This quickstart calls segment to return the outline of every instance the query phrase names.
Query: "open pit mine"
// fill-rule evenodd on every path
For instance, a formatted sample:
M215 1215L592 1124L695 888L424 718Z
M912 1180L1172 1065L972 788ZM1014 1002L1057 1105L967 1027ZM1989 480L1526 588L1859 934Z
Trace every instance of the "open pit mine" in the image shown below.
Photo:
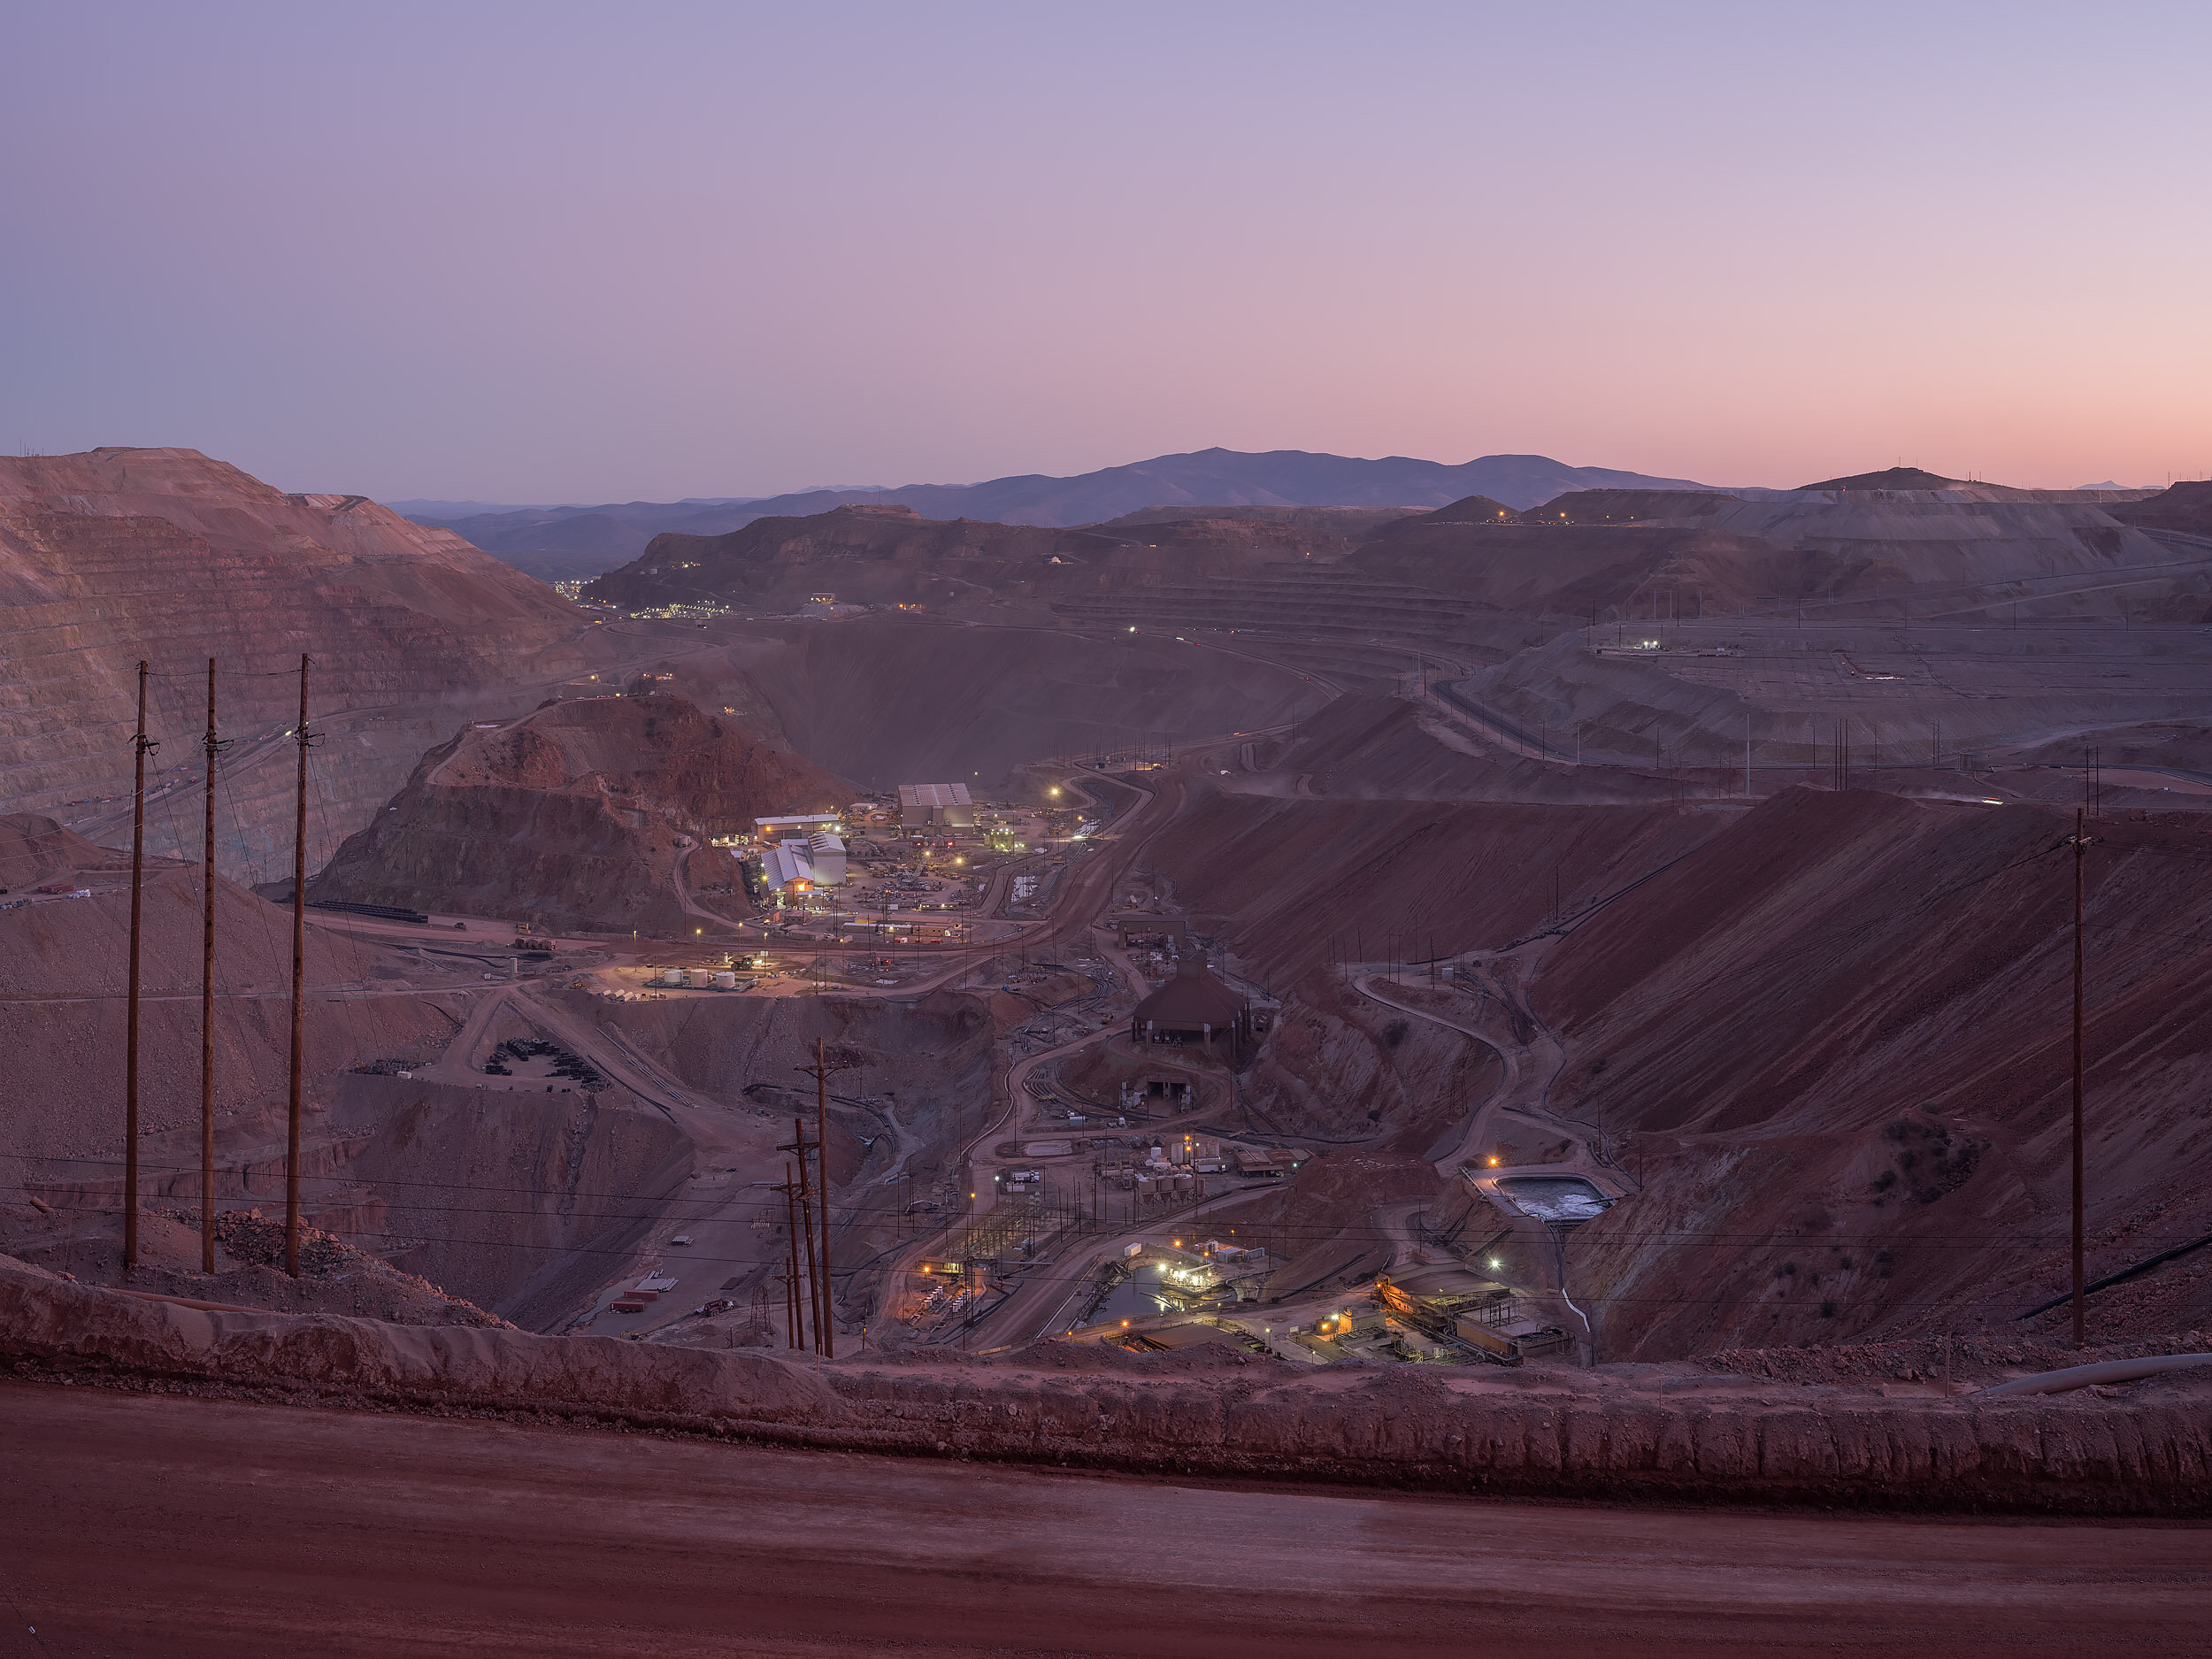
M1136 1650L1364 1653L1419 1638L1418 1585L1333 1643L1332 1607L1376 1586L1269 1521L1263 1482L1598 1501L1572 1549L1678 1549L1747 1578L1741 1652L1786 1630L1819 1510L1946 1513L2011 1576L1952 1647L1999 1648L2066 1611L2143 1654L2177 1652L2208 1588L2200 1527L2212 1507L2212 502L2206 490L2032 492L1901 469L1774 490L1581 489L1532 507L1158 507L1078 527L938 519L878 503L656 540L569 597L359 496L289 496L190 449L0 459L0 1401L43 1449L17 1455L4 1536L51 1586L96 1587L25 1529L90 1492L133 1539L173 1528L148 1492L208 1506L211 1572L296 1554L303 1501L242 1485L227 1444L286 1471L374 1463L394 1512L438 1512L420 1547L514 1553L530 1512L569 1541L511 1650L553 1652L564 1595L647 1596L674 1653L709 1652L712 1576L738 1556L788 1589L791 1642L838 1580L748 1531L797 1489L856 1480L826 1451L911 1454L854 1500L909 1606L870 1610L886 1647L964 1619L929 1555L946 1507L981 1507L992 1548L1063 1549ZM1342 1497L1330 1525L1421 1537L1455 1595L1478 1560L1563 1576L1548 1510L1505 1543L1463 1504ZM1886 1582L1925 1547L1899 1517L1833 1582L1838 1641L1881 1639ZM1017 1464L1169 1479L1141 1513L1123 1479L1037 1497ZM370 1640L367 1591L333 1585L330 1651ZM469 1593L429 1571L411 1617L443 1629ZM1609 1652L1651 1627L1609 1604L1574 1625ZM593 1552L585 1509L651 1540L648 1555ZM1161 1574L1189 1592L1171 1613L1125 1594ZM991 1630L1016 1647L1049 1636L1014 1607ZM179 1573L172 1610L219 1594ZM1255 1573L1301 1586L1253 1606Z

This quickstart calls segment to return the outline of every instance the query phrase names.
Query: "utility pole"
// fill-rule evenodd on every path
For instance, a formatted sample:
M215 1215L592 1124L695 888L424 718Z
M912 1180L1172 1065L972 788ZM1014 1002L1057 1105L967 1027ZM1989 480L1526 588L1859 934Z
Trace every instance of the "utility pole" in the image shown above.
M798 1262L799 1230L797 1205L802 1186L787 1162L786 1181L775 1187L787 1198L787 1224L786 1305L787 1346L794 1349L800 1348L803 1333L803 1307Z
M2085 1348L2084 1034L2085 973L2084 926L2085 904L2085 850L2089 841L2085 830L2085 812L2078 810L2077 830L2070 841L2075 853L2071 1117L2072 1180L2072 1300L2074 1346L2078 1350Z
M142 658L138 664L138 697L134 756L134 815L127 1051L124 1266L127 1270L138 1264L139 1049L142 964L142 926L146 758L156 746L147 736L148 664Z
M815 1145L805 1141L802 1118L795 1113L794 1123L795 1141L789 1146L776 1148L794 1152L798 1159L795 1245L797 1234L804 1234L805 1264L815 1326L815 1352L823 1353L822 1310L826 1300L822 1292L822 1276L816 1263L816 1234L812 1222L811 1196L806 1157Z
M297 751L295 882L293 899L293 955L287 1169L286 1271L296 1279L299 1272L300 1189L299 1168L303 1077L304 907L307 758L311 738L307 726L309 656L301 657L299 714L294 734Z
M214 795L218 758L222 745L217 737L215 707L216 659L210 658L207 679L207 726L204 740L204 757L203 989L201 1154L201 1206L203 1273L211 1276L215 1271L213 1140L214 1129L214 1053L213 1040L215 933L215 867Z
M817 1037L817 1063L813 1069L818 1086L818 1164L820 1175L818 1210L822 1269L819 1286L821 1310L818 1322L824 1357L833 1357L834 1320L830 1261L829 1216L830 1179L826 1155L826 1079L828 1072L823 1040Z

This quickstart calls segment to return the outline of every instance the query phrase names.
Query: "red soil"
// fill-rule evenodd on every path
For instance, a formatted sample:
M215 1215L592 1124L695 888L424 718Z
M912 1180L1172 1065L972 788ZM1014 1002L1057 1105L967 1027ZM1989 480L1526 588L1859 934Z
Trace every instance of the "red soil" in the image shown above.
M679 849L719 833L749 830L756 815L833 809L851 790L801 757L772 749L723 718L708 716L682 698L656 695L595 698L553 704L497 731L466 730L425 757L389 809L349 839L312 885L313 896L529 920L543 929L670 929L685 926L672 872Z
M927 1659L1017 1652L1217 1659L1359 1659L1433 1649L1440 1626L1531 1649L1565 1647L1596 1659L1920 1650L1957 1656L2078 1654L2087 1645L2153 1659L2193 1652L2207 1581L2200 1530L2158 1525L2041 1525L1632 1510L1136 1479L587 1434L560 1429L0 1385L9 1435L0 1540L26 1653L518 1656L649 1653L670 1659L897 1652Z

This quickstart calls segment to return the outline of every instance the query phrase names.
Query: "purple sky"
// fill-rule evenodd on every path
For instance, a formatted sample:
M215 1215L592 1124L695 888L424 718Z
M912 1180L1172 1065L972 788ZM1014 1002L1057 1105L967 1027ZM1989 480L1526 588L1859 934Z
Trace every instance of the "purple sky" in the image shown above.
M767 493L816 483L941 481L1091 468L1210 444L1460 459L1504 450L1724 482L1787 484L1894 462L2043 487L2212 470L2211 6L2172 5L942 5L61 4L12 7L0 69L0 443L58 452L112 443L197 446L287 488L522 502Z

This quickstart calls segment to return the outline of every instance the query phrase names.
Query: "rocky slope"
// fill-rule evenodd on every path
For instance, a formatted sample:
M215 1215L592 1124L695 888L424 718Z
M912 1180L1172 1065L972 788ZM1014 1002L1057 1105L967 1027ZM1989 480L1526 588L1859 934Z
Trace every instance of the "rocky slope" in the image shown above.
M2068 1209L2071 855L2057 844L2073 825L2067 813L1795 790L1770 801L1558 942L1536 970L1533 1009L1567 1044L1554 1105L1632 1140L1624 1161L1646 1169L1646 1192L1577 1235L1579 1281L1597 1298L1610 1354L1679 1352L1717 1343L1853 1340L1942 1329L2050 1331L2062 1312L2020 1327L2016 1316L2064 1289ZM2131 812L2099 820L2087 864L2088 1259L2092 1278L2212 1232L2212 1197L2198 1175L2212 1132L2200 1097L2212 1048L2200 1018L2207 969L2194 941L2212 922L2212 833L2196 815ZM2127 1333L2183 1328L2212 1313L2212 1264L2195 1256L2092 1299L2092 1329Z
M225 737L247 739L234 762L258 764L274 751L255 742L294 724L296 690L287 680L303 651L315 657L312 718L348 710L403 711L423 700L467 699L506 680L564 677L604 656L572 606L448 533L418 526L361 496L289 495L193 449L105 449L64 457L0 457L0 626L11 671L0 693L0 799L22 810L51 810L124 794L129 787L136 662L143 657L155 668L150 721L162 743L155 779L189 787L204 710L206 659L219 658L219 725ZM350 764L336 772L332 812L342 819L390 792L413 758L386 743L366 712L358 729L338 719ZM243 771L233 779L239 822L225 825L257 855L289 816L288 791L259 792ZM151 833L157 848L177 840L167 814L157 814ZM182 821L194 817L181 794L173 803Z
M2174 531L2201 537L2212 537L2212 481L2194 480L2176 483L2164 491L2133 503L2116 503L2108 510L2116 519L2136 527Z
M0 820L0 883L14 889L0 902L0 1044L29 1086L0 1091L0 1141L10 1183L40 1175L111 1180L121 1133L129 926L129 858L88 844L48 818L19 814ZM142 1119L144 1133L165 1149L149 1156L150 1194L196 1194L203 891L196 867L151 858L143 895ZM289 917L219 875L216 1031L218 1130L242 1129L283 1101L288 1061ZM306 1044L309 1072L319 1078L373 1056L443 1038L457 1023L438 1010L436 996L382 998L368 1005L332 1001L328 989L373 985L384 964L319 930L310 930ZM194 1154L169 1156L165 1137L192 1136Z
M603 577L585 590L585 596L626 607L706 596L770 612L795 610L816 592L833 593L841 603L942 606L1044 571L1052 560L1110 551L1127 538L961 520L925 519L909 507L846 505L810 518L764 517L724 536L692 536L672 533L657 537L635 561Z
M1332 958L1416 960L1528 941L1514 956L1533 989L1517 1012L1462 996L1461 1024L1511 1019L1562 1047L1531 1095L1612 1157L1632 1196L1572 1235L1570 1280L1609 1358L1663 1358L1727 1345L1846 1342L1944 1332L2050 1335L2067 1316L2017 1317L2066 1287L2071 869L2060 811L1793 788L1748 811L1224 798L1193 811L1156 842L1151 855L1203 925L1216 927L1287 1002L1244 1085L1250 1112L1279 1132L1438 1156L1477 1101L1465 1064L1489 1052L1471 1040L1458 1062L1425 1025L1399 1034L1325 969ZM2198 938L2212 923L2212 833L2200 815L2131 810L2099 820L2088 864L2089 1269L2093 1279L2212 1233L2212 1202L2197 1174L2212 1134L2200 1096L2212 1054L2196 1012L2207 993ZM2191 1327L2212 1317L2212 1248L2093 1297L2092 1332L2136 1338ZM1564 937L1546 935L1555 884L1570 919Z
M1508 516L1456 508L1385 526L1349 563L1379 579L1427 584L1503 608L1609 621L1620 613L1650 615L1659 595L1684 618L1816 602L1825 615L1897 614L1901 602L1955 610L1995 595L2032 598L2083 589L2077 609L2110 612L2120 591L2090 580L2142 565L2162 576L2164 586L2135 583L2124 593L2136 614L2197 616L2204 602L2182 576L2169 572L2174 555L2122 519L2129 503L2093 492L2033 492L1979 484L1925 490L1765 492L1751 501L1723 494L1609 489L1565 494L1532 511ZM1862 611L1838 610L1839 601L1863 600Z
M496 917L552 929L664 930L687 925L673 877L677 856L710 836L746 828L757 814L833 809L851 792L804 758L770 749L724 718L709 716L680 696L602 696L547 705L523 719L492 730L468 729L425 756L389 807L345 842L310 889L313 896Z
M835 773L873 789L905 782L961 780L995 791L1011 769L1049 757L1091 753L1171 733L1187 738L1269 726L1317 710L1326 693L1301 672L1229 650L1200 649L1156 634L1073 634L1052 627L949 624L927 614L748 627L724 648L673 656L652 665L672 675L664 689L734 715Z

